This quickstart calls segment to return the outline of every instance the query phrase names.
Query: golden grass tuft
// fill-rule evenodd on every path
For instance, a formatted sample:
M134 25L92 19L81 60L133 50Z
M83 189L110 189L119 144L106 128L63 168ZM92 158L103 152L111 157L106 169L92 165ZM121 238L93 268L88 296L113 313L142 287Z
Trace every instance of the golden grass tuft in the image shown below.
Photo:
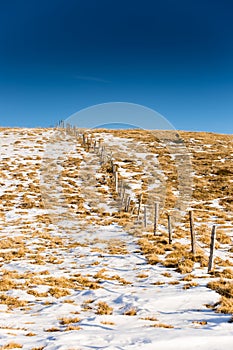
M198 283L194 282L189 282L191 283L184 284L183 287L184 290L190 289L190 288L198 286Z
M165 328L170 329L174 328L174 326L162 323L155 323L157 324L150 325L150 327L159 328Z
M232 243L233 243L231 238L230 236L226 234L227 233L221 230L217 230L216 238L219 243L224 244L232 245Z
M50 296L52 296L56 298L60 298L71 294L70 291L64 288L57 287L54 287L50 288L48 292L52 295Z
M141 318L143 320L154 321L158 321L158 319L154 316L149 316Z
M136 275L138 276L135 277L142 279L144 279L148 277L148 275L142 272Z
M221 297L220 301L219 302L219 306L217 306L216 311L220 313L229 314L233 314L233 298L231 297L232 298L226 297Z
M44 332L57 332L61 331L60 328L56 327L52 327L44 330L46 331Z
M207 287L214 290L220 294L221 295L229 298L233 298L233 285L232 281L228 280L220 279L220 280L208 282Z
M193 271L194 263L194 261L188 258L186 259L185 259L180 262L178 262L177 271L178 272L182 274L184 274L189 273Z
M207 321L192 321L193 324L202 325L207 325Z
M124 313L124 315L129 316L135 316L137 314L137 310L134 308L129 308L131 309L127 309Z
M115 323L111 321L102 321L99 323L106 325L115 325Z
M97 307L98 305L98 308L96 312L99 315L111 315L113 312L113 308L109 306L106 302L100 302L102 301L98 302Z
M229 268L228 268L226 269L225 269L221 271L213 271L212 274L213 276L223 278L229 279L233 279L233 270Z
M76 323L80 322L80 318L76 317L72 317L68 318L69 317L62 317L64 318L60 318L59 321L61 325L66 325L72 323Z
M114 255L125 255L129 253L126 247L126 243L121 240L117 239L112 239L108 242L107 249L108 253Z
M20 299L16 297L12 297L5 294L1 294L0 297L0 303L3 304L7 305L9 308L10 309L22 307L26 307L24 306L28 305L28 302L24 300L20 300Z
M22 348L23 346L21 344L13 342L11 342L7 344L0 347L0 350L5 350L9 349Z
M221 278L220 279L216 281L212 281L207 284L207 287L212 289L214 290L221 295L220 301L215 305L214 306L214 307L217 312L233 314L233 285L232 281L228 279L224 280L225 279Z
M76 330L74 331L82 329L80 326L76 325L70 325L72 324L68 325L65 329L65 331L73 331Z

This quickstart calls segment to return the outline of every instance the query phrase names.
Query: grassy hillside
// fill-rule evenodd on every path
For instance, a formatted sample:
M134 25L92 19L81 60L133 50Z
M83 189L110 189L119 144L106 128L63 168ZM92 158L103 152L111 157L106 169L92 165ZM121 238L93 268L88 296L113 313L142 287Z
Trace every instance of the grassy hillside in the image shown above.
M136 332L146 326L153 346L158 341L155 329L168 329L174 337L180 328L185 332L197 325L209 330L208 336L212 336L212 329L207 323L214 325L214 311L206 322L203 312L213 309L227 315L222 315L223 322L229 321L233 310L232 263L233 213L233 136L208 133L147 131L138 130L8 129L0 129L0 147L1 151L0 174L0 308L3 320L0 324L0 343L2 349L22 346L27 349L49 348L49 333L54 332L54 348L90 349L93 340L88 327L101 327L101 337L107 342L109 332L128 327ZM214 224L217 228L213 271L207 275L211 229ZM196 254L191 254L189 213L191 209L193 213L196 238ZM167 306L166 312L157 312L160 308L152 298L157 291L162 299L169 290L169 302L163 301ZM187 317L177 297L189 298L194 312ZM121 339L116 336L113 344L129 348L125 337ZM156 233L154 224L155 202L159 204L159 215ZM168 238L168 214L172 225L172 243ZM71 332L75 341L66 343L65 332ZM177 311L184 319L169 316L169 310ZM76 340L83 336L91 340L89 345ZM117 168L118 188L113 174ZM221 335L226 336L228 329L223 328ZM131 340L135 346L139 346L139 340ZM134 321L125 321L132 316ZM150 326L155 327L150 334ZM202 313L195 312L199 308Z

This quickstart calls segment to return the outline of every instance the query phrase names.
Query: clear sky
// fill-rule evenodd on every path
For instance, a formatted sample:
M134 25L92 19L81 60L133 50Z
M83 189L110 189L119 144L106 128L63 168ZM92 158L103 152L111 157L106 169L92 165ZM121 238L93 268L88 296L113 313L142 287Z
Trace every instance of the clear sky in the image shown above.
M122 101L144 105L155 110L164 116L179 130L202 130L233 134L233 0L227 0L69 0L0 0L0 126L50 126L84 108L101 103Z

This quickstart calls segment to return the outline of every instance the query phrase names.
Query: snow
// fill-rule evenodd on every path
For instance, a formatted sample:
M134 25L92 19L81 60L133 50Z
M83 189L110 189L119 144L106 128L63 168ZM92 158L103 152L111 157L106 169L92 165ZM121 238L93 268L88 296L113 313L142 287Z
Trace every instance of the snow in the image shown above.
M205 286L210 279L203 268L196 271L195 280L199 285L189 289L182 289L185 283L181 275L173 269L167 269L161 264L149 265L139 249L136 237L130 234L116 223L104 224L98 213L91 213L89 219L63 216L60 208L52 208L55 217L49 225L37 219L39 215L43 216L49 210L35 207L22 209L17 208L22 194L16 194L16 198L11 203L11 209L5 208L3 203L0 204L3 215L0 219L0 233L1 241L9 237L23 236L28 252L22 258L9 261L2 261L0 271L2 276L5 270L24 275L18 281L26 285L26 273L32 273L43 281L38 283L33 279L25 289L10 289L3 293L29 302L25 307L10 308L0 303L0 347L12 342L21 344L24 349L43 348L47 350L90 349L128 350L133 349L158 350L181 349L225 350L231 347L233 333L232 324L228 323L230 315L217 314L205 305L217 303L219 295ZM10 158L9 180L0 179L3 183L0 194L16 191L14 186L19 182L26 188L31 181L27 176L38 161L42 165L42 159L36 159L37 155L49 154L56 159L60 156L66 158L68 154L84 160L79 165L79 177L74 179L78 188L82 188L81 195L84 201L84 209L89 210L97 199L97 208L101 208L106 212L113 213L117 210L110 195L103 199L98 196L90 198L90 190L95 196L94 177L87 177L87 169L89 175L98 172L97 181L102 175L98 158L86 152L79 145L77 150L68 136L59 148L55 143L56 154L46 147L46 142L52 138L51 129L38 134L37 130L23 129L21 130L2 130L0 134L2 159ZM96 289L81 286L77 283L75 288L68 288L70 294L57 298L49 292L51 285L46 284L46 277L73 279L75 284L80 274L99 285ZM121 144L121 151L127 152L127 158L136 156L133 151L129 152L128 147L133 140L109 135L102 135L111 147ZM33 158L23 162L28 169L20 181L12 176L17 170L11 163L22 164L22 158L29 155ZM41 181L51 195L57 198L57 204L62 203L62 188L58 186L54 189L50 189L51 183L44 182L42 177ZM104 302L114 309L111 315L97 314L98 302ZM77 317L81 320L70 324L81 329L66 329L67 325L62 325L60 321L62 317L73 318ZM62 240L62 244L46 245L50 240L42 237L43 233ZM125 248L125 254L110 253L110 248L119 245ZM120 167L120 174L128 179L136 173ZM42 264L33 262L32 254L33 250L42 257ZM141 187L141 180L136 180L131 187L132 194ZM144 161L146 154L139 151L137 161ZM150 190L159 187L159 178L156 183L148 186ZM135 310L134 316L124 314L131 309ZM52 263L48 258L60 259L60 263ZM56 209L60 214L59 220L55 220ZM20 140L19 149L14 144L15 140ZM218 207L218 201L214 200L211 205ZM151 160L158 166L157 156ZM108 185L102 185L102 189L109 191ZM60 164L56 169L60 173L63 168ZM29 289L42 295L30 294ZM40 140L40 148L33 147ZM165 277L164 272L170 272L170 277ZM164 172L156 170L161 177ZM92 224L93 217L99 220ZM39 203L37 196L33 204ZM168 283L177 280L177 284ZM172 328L164 328L166 324ZM38 247L46 248L39 251ZM165 283L159 285L155 282Z

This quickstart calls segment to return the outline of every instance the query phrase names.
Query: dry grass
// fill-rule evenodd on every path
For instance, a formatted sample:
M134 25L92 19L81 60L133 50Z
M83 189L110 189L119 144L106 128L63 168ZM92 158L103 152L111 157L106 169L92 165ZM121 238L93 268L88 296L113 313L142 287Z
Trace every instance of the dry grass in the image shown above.
M171 285L176 285L180 284L180 282L176 280L172 281L169 281L168 284Z
M221 271L216 271L212 273L213 276L218 277L229 279L233 279L233 270L229 268L228 268L226 269L225 269Z
M174 328L174 326L162 323L155 323L157 324L150 325L150 327L159 328L166 328L170 329Z
M75 274L72 279L75 283L77 283L79 290L81 286L81 289L89 288L87 289L96 289L100 288L100 285L96 282L92 281L86 277L85 277L80 274Z
M207 321L194 321L191 323L198 325L203 325L201 326L207 325Z
M144 273L139 273L138 275L137 273L137 278L144 279L148 277L148 275Z
M233 298L225 297L221 297L221 298L217 307L216 306L216 311L220 313L231 314L233 314Z
M165 272L161 274L165 277L172 277L171 273L169 272Z
M80 326L76 325L68 325L65 329L65 331L75 331L73 330L77 331L75 330L81 330L82 328Z
M127 309L124 313L124 315L131 316L135 316L137 314L137 310L134 308L129 308L131 309Z
M198 283L194 282L189 282L191 283L184 284L183 287L184 290L190 289L190 288L198 286Z
M61 331L60 328L56 327L53 326L53 327L46 329L45 328L45 332L57 332Z
M212 289L214 290L222 296L219 302L215 305L215 309L217 312L233 314L233 284L231 280L232 279L226 279L220 278L220 279L216 281L212 281L207 284L207 287Z
M115 323L111 321L102 321L99 323L106 325L115 325Z
M154 321L158 321L158 319L156 317L152 316L149 316L141 318L143 320Z
M61 325L65 325L73 323L77 323L80 322L80 318L76 317L72 317L68 318L69 317L62 317L64 318L60 318L59 321Z
M113 312L113 308L111 307L105 302L100 301L100 303L99 301L97 305L98 307L98 308L96 312L99 315L111 315Z
M109 241L107 247L107 251L109 254L116 255L124 255L129 253L126 247L126 243L121 240L115 239L113 241L113 239Z
M28 305L28 302L24 300L20 300L20 299L16 297L12 297L5 294L1 294L0 297L0 303L3 304L7 305L9 308L10 309L17 308L21 307L20 308L24 307Z
M71 294L69 290L63 288L57 287L53 287L49 289L49 291L50 295L56 298L60 298Z
M231 280L227 280L221 279L217 281L212 281L207 284L207 287L212 289L216 291L221 295L225 297L232 298L233 298L233 284Z
M0 347L0 350L5 350L9 349L22 348L23 346L21 344L13 342L11 342L7 344Z
M224 244L232 245L232 243L233 243L231 238L230 236L226 234L227 233L221 230L217 230L216 239L217 239L219 243Z
M35 290L31 289L29 289L28 291L27 289L27 293L33 295L38 298L43 298L48 297L49 293L48 295L48 292L39 292Z

